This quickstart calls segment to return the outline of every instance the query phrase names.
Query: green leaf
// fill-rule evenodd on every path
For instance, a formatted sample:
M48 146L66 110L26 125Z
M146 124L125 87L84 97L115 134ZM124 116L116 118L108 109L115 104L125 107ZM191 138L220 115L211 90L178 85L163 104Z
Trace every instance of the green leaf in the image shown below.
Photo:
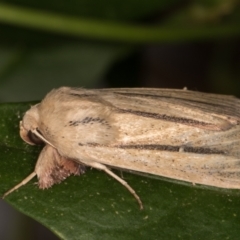
M171 7L182 2L184 4L185 0L163 0L159 1L153 0L144 0L140 1L136 0L111 0L113 1L105 0L100 1L96 0L83 0L79 1L71 0L66 1L50 0L52 1L44 0L39 1L19 0L8 0L7 3L17 6L25 6L30 8L44 10L48 10L52 12L56 12L63 13L74 16L96 19L123 20L132 20L146 16L152 15L152 12L161 11Z
M213 38L218 39L221 37L230 37L239 36L240 32L239 24L204 26L197 27L191 26L187 28L185 24L181 27L177 26L173 27L169 27L163 26L164 27L142 26L116 22L101 21L93 19L78 18L76 17L59 14L20 7L16 7L4 4L0 4L0 22L42 30L60 34L64 34L75 37L81 37L122 42L135 43L139 44L141 43L172 42L213 39Z
M96 170L90 170L80 177L71 177L48 190L39 190L34 180L6 197L6 201L22 212L40 222L49 228L62 239L165 239L207 239L239 239L240 231L240 194L239 190L228 190L194 186L190 184L182 185L162 180L127 173L123 173L124 178L136 191L142 199L144 206L144 210L139 210L139 206L131 194L122 186L104 173ZM1 195L32 172L40 150L38 147L27 145L20 139L18 125L24 111L28 109L31 104L0 104L0 119L0 189Z

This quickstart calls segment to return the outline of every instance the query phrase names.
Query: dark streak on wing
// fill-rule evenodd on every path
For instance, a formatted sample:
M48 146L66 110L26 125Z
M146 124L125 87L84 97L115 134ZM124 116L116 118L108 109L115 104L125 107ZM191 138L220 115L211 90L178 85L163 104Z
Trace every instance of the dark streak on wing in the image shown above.
M238 101L240 105L239 99L235 98L230 99L232 100L226 99L225 99L217 103L210 102L210 100L213 100L213 97L211 96L208 97L208 94L200 93L201 94L206 96L206 100L203 96L202 99L198 99L200 98L195 99L195 96L191 98L186 98L190 96L186 96L183 93L183 97L171 96L163 95L145 94L137 93L133 93L127 92L129 93L115 91L114 93L118 95L121 95L131 97L137 97L155 99L159 100L164 99L171 99L179 103L183 103L189 105L197 106L200 109L205 109L210 107L216 111L222 114L224 113L225 114L232 115L240 117L240 111L237 111L237 103ZM220 99L216 99L217 102ZM181 92L184 93L188 93L186 92Z
M218 154L223 155L221 154L226 154L226 152L221 150L208 148L198 147L179 146L163 145L149 144L145 144L143 145L121 145L113 146L113 148L128 149L148 150L160 151L179 152L191 153L204 154ZM98 144L96 143L88 143L87 146L94 147L102 147L111 148L112 146ZM85 145L81 143L77 144L80 146L84 146Z
M179 117L169 116L165 114L150 113L148 112L137 111L129 109L119 109L117 110L121 113L128 113L136 115L143 117L151 118L155 119L159 119L171 122L184 124L194 126L200 126L209 127L209 129L214 130L222 130L222 129L214 124L204 122L186 118Z
M167 145L159 145L151 144L149 145L121 145L117 146L120 148L127 149L131 149L150 150L157 150L161 151L180 152L184 152L190 153L209 154L225 154L225 152L224 151L215 149L198 147L175 146Z
M164 96L156 95L148 94L132 93L127 93L117 92L113 92L116 94L127 96L133 97L150 98L154 99L158 98L162 99L161 98L169 99L167 98L171 99L173 98L180 101L186 100L188 99L183 98L181 98L174 96L175 97L171 96L162 95ZM208 103L208 105L215 106L215 107L219 107L219 104L212 103ZM191 102L201 103L202 105L203 101L191 100Z
M99 117L85 117L84 119L80 120L73 121L69 121L69 126L79 126L79 124L86 125L86 124L90 124L93 125L91 124L98 123L104 125L110 128L110 124L104 119Z
M132 97L136 97L147 98L156 99L156 98L160 99L164 98L165 99L169 99L167 98L171 99L174 98L171 96L165 96L164 94L164 96L148 94L132 93L127 93L117 92L113 92L116 94ZM182 101L187 100L183 98L179 98L174 96L175 101L176 100ZM209 103L207 104L215 107L219 107L219 105L217 104L211 103ZM195 100L191 100L191 102L200 103L202 104L203 102Z

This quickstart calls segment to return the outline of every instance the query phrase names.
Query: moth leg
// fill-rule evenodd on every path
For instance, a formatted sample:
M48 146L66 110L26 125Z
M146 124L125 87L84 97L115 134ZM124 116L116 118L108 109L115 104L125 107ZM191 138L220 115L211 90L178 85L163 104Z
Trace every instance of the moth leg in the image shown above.
M127 188L129 192L133 195L139 204L141 210L142 208L143 210L143 205L141 200L139 196L138 196L134 190L127 182L122 179L117 175L114 173L104 165L96 162L87 162L87 165L94 168L105 171L107 174L111 176L119 182L125 187Z
M29 182L32 178L36 176L36 172L33 172L18 184L8 191L2 196L2 200L3 199L8 195L22 186Z

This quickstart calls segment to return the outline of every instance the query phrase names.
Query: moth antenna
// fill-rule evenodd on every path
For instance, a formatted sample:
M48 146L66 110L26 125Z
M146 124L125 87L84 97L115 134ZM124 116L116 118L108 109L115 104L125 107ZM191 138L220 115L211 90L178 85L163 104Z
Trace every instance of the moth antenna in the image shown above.
M33 172L22 181L11 189L5 193L2 197L3 200L7 195L8 195L22 186L29 182L32 178L36 176L36 172Z
M87 162L86 165L97 169L102 170L115 179L119 182L125 187L127 188L129 192L133 195L139 204L141 210L143 209L143 205L141 200L139 196L137 195L135 191L127 182L122 179L117 175L114 173L104 165L100 163L94 162Z
M54 146L40 134L37 130L38 129L33 129L35 130L31 130L34 134L46 143L53 147L54 148L56 147Z

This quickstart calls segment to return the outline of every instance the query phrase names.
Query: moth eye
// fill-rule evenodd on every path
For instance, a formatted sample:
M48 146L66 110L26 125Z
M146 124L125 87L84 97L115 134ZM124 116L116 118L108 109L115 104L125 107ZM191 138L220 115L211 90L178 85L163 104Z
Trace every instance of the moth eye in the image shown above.
M43 139L41 139L37 136L30 130L29 130L27 135L29 139L32 143L36 145L40 145L44 143L42 140ZM41 134L39 131L38 132Z

